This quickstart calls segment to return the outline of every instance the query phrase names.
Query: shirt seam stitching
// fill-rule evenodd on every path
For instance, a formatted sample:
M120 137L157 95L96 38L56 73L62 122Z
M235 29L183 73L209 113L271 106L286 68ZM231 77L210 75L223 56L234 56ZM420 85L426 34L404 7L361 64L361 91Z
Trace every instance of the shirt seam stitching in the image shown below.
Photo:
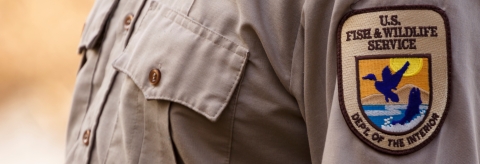
M227 159L227 164L231 162L231 157L233 144L233 140L234 136L233 137L234 130L236 110L238 106L238 101L241 90L241 85L243 81L244 78L242 77L238 85L238 90L237 88L238 93L236 94L235 103L233 111L233 114L231 124L231 132L230 136L229 151Z
M229 39L215 31L191 19L187 16L182 15L182 14L175 10L167 7L164 7L171 12L175 13L175 16L174 14L172 19L167 14L169 13L163 14L162 13L162 17L163 17L170 20L174 23L193 33L198 36L204 39L209 41L214 44L229 51L241 56L242 57L246 57L241 55L243 53L239 53L230 49L211 40L197 33L186 27L185 26L184 24L177 21L176 21L174 17L179 17L182 19L194 24L203 29L217 36L231 44L233 44L236 48L236 49L240 48L240 49L245 52L249 52L248 51L245 47L241 46L237 43Z
M112 141L114 137L113 137L116 131L117 131L118 117L119 113L117 112L115 119L114 129L110 138L109 142L108 149L110 149L111 145L112 145ZM106 153L105 158L103 163L106 164L107 162L107 161L110 151L108 150Z
M295 54L294 54L296 49L295 48L297 44L297 40L300 34L300 31L303 27L301 23L300 23L297 29L297 33L295 39L294 47L292 51L291 66L290 70L289 85L289 92L292 93L293 93L292 86L292 82L293 72L294 62L293 57L294 59Z

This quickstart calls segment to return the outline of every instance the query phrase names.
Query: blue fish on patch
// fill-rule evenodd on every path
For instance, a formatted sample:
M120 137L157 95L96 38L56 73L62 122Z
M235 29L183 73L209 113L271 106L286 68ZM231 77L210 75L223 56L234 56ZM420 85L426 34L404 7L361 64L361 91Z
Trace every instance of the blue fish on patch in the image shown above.
M405 114L403 118L399 120L396 120L392 121L392 125L399 124L403 125L408 122L412 120L413 120L415 115L420 114L420 106L422 103L420 90L418 88L414 87L415 88L412 88L410 92L409 99L407 107Z

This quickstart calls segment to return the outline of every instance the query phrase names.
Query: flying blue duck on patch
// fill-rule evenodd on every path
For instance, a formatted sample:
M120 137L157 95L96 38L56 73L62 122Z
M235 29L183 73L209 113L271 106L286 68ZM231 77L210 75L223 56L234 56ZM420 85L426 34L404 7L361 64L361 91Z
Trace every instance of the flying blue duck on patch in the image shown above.
M401 80L410 63L407 61L402 68L392 75L392 74L388 65L383 69L382 73L382 77L383 81L377 81L376 76L373 74L369 74L363 77L362 78L362 79L367 80L371 80L375 81L374 85L377 90L385 96L386 103L387 102L389 102L389 98L392 102L399 102L399 96L391 90L397 90L397 88L396 88Z

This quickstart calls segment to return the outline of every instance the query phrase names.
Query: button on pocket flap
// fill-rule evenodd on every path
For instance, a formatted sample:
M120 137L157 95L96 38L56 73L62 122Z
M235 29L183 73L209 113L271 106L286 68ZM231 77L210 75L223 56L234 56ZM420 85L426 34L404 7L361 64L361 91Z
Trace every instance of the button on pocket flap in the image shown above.
M94 5L94 6L89 15L85 24L84 25L80 43L79 46L79 50L80 54L84 49L89 49L94 47L97 43L99 38L104 30L104 28L107 22L110 13L114 11L118 3L118 0L97 0Z
M175 102L186 106L206 117L212 121L216 120L228 103L238 83L247 60L248 51L244 48L220 35L201 25L185 16L168 9L163 8L153 17L152 22L142 31L133 36L129 44L124 52L113 64L114 68L128 75L136 84L140 88L147 99L165 100Z

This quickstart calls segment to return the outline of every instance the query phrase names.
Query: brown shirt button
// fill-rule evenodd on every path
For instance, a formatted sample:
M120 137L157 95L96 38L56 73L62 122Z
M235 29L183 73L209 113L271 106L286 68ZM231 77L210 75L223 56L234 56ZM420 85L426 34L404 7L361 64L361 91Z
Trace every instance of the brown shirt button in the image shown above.
M149 74L149 80L151 84L155 86L156 85L158 84L161 78L161 72L157 69L152 69Z
M132 23L134 17L133 14L128 14L125 18L124 23L124 27L126 31L128 31L130 27L130 26Z
M86 130L83 135L83 136L82 140L85 145L88 146L89 145L89 141L91 132L90 130Z

